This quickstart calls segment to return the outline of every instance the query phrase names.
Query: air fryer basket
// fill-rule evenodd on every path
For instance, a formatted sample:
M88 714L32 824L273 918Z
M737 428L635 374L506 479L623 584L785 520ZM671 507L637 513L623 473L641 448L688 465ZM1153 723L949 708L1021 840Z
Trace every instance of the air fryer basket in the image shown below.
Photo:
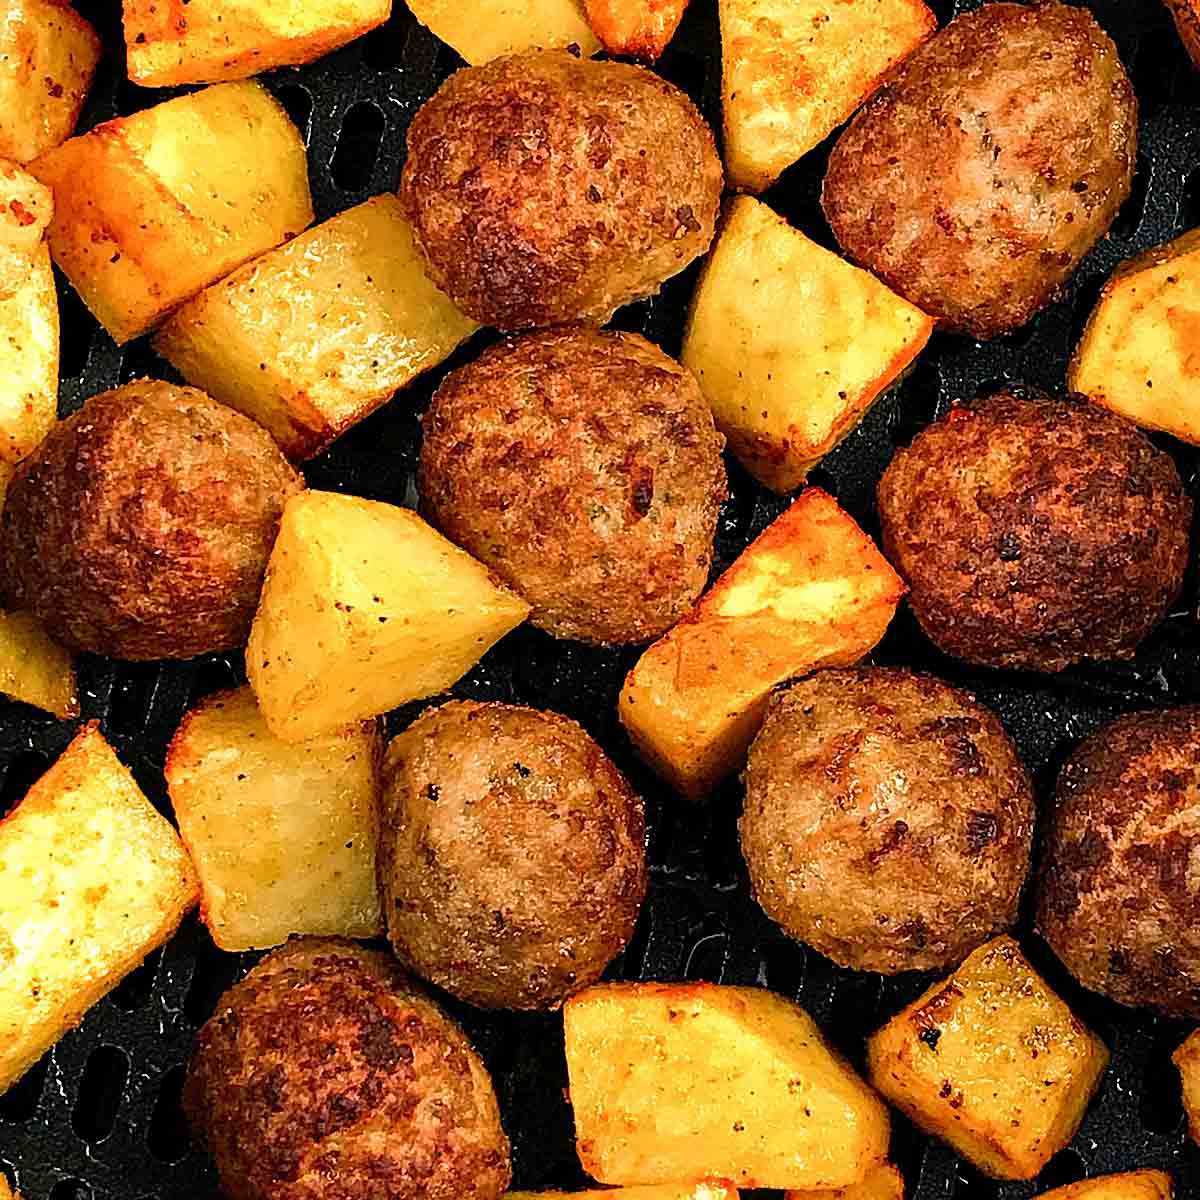
M615 696L637 650L598 651L525 629L504 640L454 691L461 696L520 701L568 713L593 732L648 800L652 887L633 943L612 970L612 977L705 980L765 986L800 1000L848 1057L861 1065L864 1036L920 991L925 977L884 978L845 971L784 937L751 902L734 826L741 797L733 782L705 805L684 805L636 759L615 717ZM178 1104L183 1067L193 1032L257 956L220 954L193 917L174 940L126 980L0 1101L0 1161L28 1200L204 1200L217 1196L214 1170L190 1142ZM1089 257L1062 299L1025 329L985 345L938 333L910 376L811 477L876 535L875 485L892 452L952 402L1007 380L1061 389L1068 357L1103 281L1121 259L1200 223L1200 85L1158 0L1086 0L1117 42L1141 104L1140 155L1134 189L1109 238ZM1022 943L1077 1012L1113 1049L1112 1065L1078 1135L1033 1185L993 1183L896 1116L893 1153L913 1198L1015 1200L1088 1175L1147 1166L1172 1170L1180 1197L1200 1197L1200 1150L1186 1143L1178 1083L1168 1056L1188 1030L1178 1023L1134 1012L1080 991L1027 929ZM388 25L309 68L277 70L265 79L306 135L318 220L396 185L409 118L458 61L397 2ZM928 669L977 694L999 713L1035 776L1043 805L1064 757L1089 731L1122 712L1200 700L1200 640L1196 625L1197 572L1195 548L1183 599L1131 664L1085 666L1054 677L973 669L938 654L903 611L873 659ZM559 1017L484 1013L449 1002L487 1059L514 1147L515 1185L572 1187L584 1183L573 1149ZM186 663L127 665L90 657L81 664L83 718L101 718L105 732L155 803L167 810L162 770L166 744L190 702L245 678L239 656L217 656ZM444 369L420 381L306 467L310 484L412 506L420 413ZM63 338L62 412L72 412L89 395L142 375L174 376L143 341L118 350L60 279ZM0 815L67 745L75 726L0 699ZM693 95L715 129L720 125L717 0L694 0L658 70ZM125 80L117 0L80 0L79 7L101 29L108 51L84 116L84 127L165 99ZM784 507L731 463L732 497L721 516L716 569L721 570ZM817 203L826 153L819 149L786 174L765 199L812 237L833 244ZM616 321L677 352L695 267L653 299L619 313ZM1175 456L1191 495L1200 498L1200 453L1159 438ZM942 23L966 4L930 0ZM449 366L474 356L492 335L479 335ZM418 704L391 715L393 732L413 718Z

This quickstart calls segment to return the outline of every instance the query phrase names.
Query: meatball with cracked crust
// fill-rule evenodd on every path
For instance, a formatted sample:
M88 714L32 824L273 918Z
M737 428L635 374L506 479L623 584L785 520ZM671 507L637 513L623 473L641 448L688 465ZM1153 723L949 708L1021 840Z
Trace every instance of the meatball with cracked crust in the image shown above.
M955 19L916 50L858 114L833 148L823 189L823 207L842 250L906 298L952 328L986 339L1023 325L1042 307L1109 227L1129 192L1136 160L1137 107L1134 92L1113 44L1088 10L1052 2L1034 4L988 3Z
M193 1132L215 1160L223 1191L234 1200L498 1200L510 1183L510 1157L491 1080L466 1036L441 1008L419 990L388 954L365 950L345 939L301 938L270 954L220 998L215 1015L197 1032L183 1093L183 1106Z
M600 644L648 641L665 632L688 610L707 582L720 503L725 498L724 441L691 373L640 336L571 326L502 343L446 378L425 417L418 479L424 513L448 537L483 562L533 605L532 622L555 635Z
M378 871L389 936L398 956L419 974L466 1001L485 1007L534 1009L556 1007L567 995L595 981L630 939L647 886L643 803L595 742L576 723L554 713L498 703L453 702L427 712L390 744L385 760Z
M1130 422L1079 397L1059 398L1016 388L952 408L896 454L879 483L878 498L885 554L910 586L909 603L926 634L946 653L985 665L1056 672L1084 658L1131 658L1139 641L1161 619L1180 592L1187 559L1192 506L1173 461Z
M1038 878L1037 929L1073 975L1085 986L1126 1004L1150 1006L1177 1017L1200 1018L1200 706L1128 715L1098 730L1077 748L1060 774L1044 861Z
M622 63L582 60L565 51L529 51L456 72L416 114L409 129L400 194L433 279L463 311L484 324L512 330L581 319L603 324L618 306L650 295L707 249L715 229L724 176L711 131L685 93L647 69Z
M198 390L152 380L141 380L90 398L76 414L58 423L19 468L9 487L0 525L4 599L10 608L32 610L54 637L76 649L128 659L184 658L237 647L246 641L285 500L305 486L264 428Z
M953 968L971 951L1014 923L1028 868L1035 811L1030 780L998 717L968 694L931 677L894 669L861 668L819 671L775 695L747 760L745 805L739 828L754 895L762 907L787 933L847 967L886 973Z

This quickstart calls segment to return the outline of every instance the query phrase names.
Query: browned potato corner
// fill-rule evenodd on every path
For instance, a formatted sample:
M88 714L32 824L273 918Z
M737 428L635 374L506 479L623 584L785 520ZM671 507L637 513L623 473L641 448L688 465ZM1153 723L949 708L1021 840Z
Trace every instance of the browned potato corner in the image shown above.
M1156 1170L1140 1170L1131 1172L1102 1176L1079 1181L1038 1195L1035 1200L1171 1200L1173 1193L1171 1177L1167 1172Z
M654 62L662 54L675 32L687 6L688 0L584 0L588 22L608 53Z

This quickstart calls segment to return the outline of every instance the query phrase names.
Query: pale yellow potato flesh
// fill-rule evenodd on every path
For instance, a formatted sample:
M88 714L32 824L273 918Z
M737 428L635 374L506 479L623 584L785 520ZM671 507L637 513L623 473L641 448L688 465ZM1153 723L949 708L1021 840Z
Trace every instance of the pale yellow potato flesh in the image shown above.
M792 1190L785 1192L784 1200L904 1200L904 1183L900 1171L890 1163L884 1163L873 1168L861 1182L842 1189Z
M247 674L269 729L283 740L303 742L451 687L493 644L528 617L529 604L497 582L483 565L441 536L413 512L392 505L310 489L287 501L246 652Z
M152 807L93 722L84 727L52 766L0 824L0 1092L9 1087L101 998L171 936L199 896L194 869L176 832Z
M79 705L73 658L69 651L52 640L33 614L0 612L0 694L33 705L61 718L79 716Z
M1171 1177L1165 1172L1147 1169L1126 1173L1116 1174L1079 1181L1041 1194L1035 1200L1171 1200L1173 1192Z
M585 58L595 54L601 47L585 16L582 0L477 0L469 5L457 0L406 0L413 15L434 34L453 48L468 64L477 65L504 55L537 48L552 49L578 46Z
M36 448L56 421L59 361L59 328L57 298L48 247L41 244L27 260L26 278L11 291L0 293L0 350L6 369L0 388L0 458L14 465Z
M1073 1137L1108 1065L1109 1052L1036 973L1012 938L1003 936L975 950L949 978L934 985L871 1037L868 1044L869 1079L876 1090L927 1132L946 1141L983 1172L1000 1179L1032 1179Z
M826 1041L802 1008L766 990L699 983L598 984L568 999L563 1008L568 1075L579 1157L586 1171L601 1183L631 1185L717 1177L747 1188L842 1187L856 1182L887 1155L889 1131L888 1110Z
M692 301L680 359L696 376L717 424L742 464L764 485L782 494L794 490L829 451L853 430L871 406L904 373L927 343L934 321L870 275L812 242L761 202L751 197L734 198Z
M193 384L265 425L288 456L299 461L320 452L336 437L384 403L421 372L439 364L479 326L465 316L429 281L413 232L395 195L384 195L350 209L268 253L196 296L173 315L155 338L155 348Z
M376 817L382 744L380 730L374 721L304 743L285 743L271 734L248 687L209 696L186 715L170 746L164 774L181 835L200 875L202 917L218 947L230 952L282 945L292 934L370 938L384 931L375 879Z
M1182 1043L1173 1056L1173 1061L1180 1074L1183 1102L1187 1117L1189 1134L1194 1143L1200 1144L1200 1030L1196 1030Z
M574 1192L551 1191L506 1193L506 1200L737 1200L739 1193L732 1185L717 1181L703 1181L695 1183L675 1183L617 1188L587 1189Z

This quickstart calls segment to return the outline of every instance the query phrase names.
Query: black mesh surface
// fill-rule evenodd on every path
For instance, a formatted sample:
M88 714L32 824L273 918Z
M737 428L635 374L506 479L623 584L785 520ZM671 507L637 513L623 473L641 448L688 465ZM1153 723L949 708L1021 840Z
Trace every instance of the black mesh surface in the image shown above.
M612 976L765 985L804 1003L839 1048L861 1065L864 1037L924 987L924 977L889 979L843 971L779 933L750 901L734 828L741 796L733 783L704 806L684 806L634 756L614 714L619 685L638 651L599 652L524 629L505 640L454 690L462 696L520 701L573 715L597 737L648 800L651 829L651 891L634 941ZM193 918L173 941L120 986L0 1101L0 1164L30 1200L207 1200L217 1194L212 1168L191 1145L178 1108L182 1069L193 1032L212 1012L218 996L255 958L219 954ZM1062 388L1067 358L1104 280L1121 259L1200 223L1200 84L1157 0L1088 0L1131 71L1141 104L1141 153L1135 188L1112 233L1083 265L1063 298L1025 329L984 346L938 333L912 374L812 476L875 535L874 487L891 454L952 401L1006 380ZM1186 1143L1178 1082L1168 1056L1188 1030L1180 1024L1136 1013L1080 991L1030 933L1021 941L1057 989L1113 1050L1112 1066L1077 1138L1032 1185L990 1182L897 1117L892 1152L918 1200L1017 1200L1087 1175L1150 1166L1171 1169L1181 1197L1200 1197L1200 1151ZM312 67L275 71L266 80L306 135L318 220L397 183L408 119L459 60L413 20L400 0L389 24ZM972 690L997 710L1033 772L1043 804L1068 751L1104 720L1140 708L1200 700L1196 548L1182 601L1130 664L1086 666L1052 678L972 669L936 653L903 611L874 658L881 663L919 665ZM451 1002L493 1071L521 1188L583 1184L573 1150L559 1017L482 1014ZM241 659L230 655L181 664L128 666L89 658L81 666L83 718L101 718L105 732L155 803L167 808L161 770L167 741L191 701L244 678ZM445 368L422 380L306 467L310 484L412 506L419 413ZM142 375L173 376L143 340L118 350L60 280L63 333L62 412L72 412L88 395ZM65 747L75 727L0 699L0 814ZM659 69L696 98L714 128L720 124L717 0L695 0ZM125 81L117 0L81 0L80 7L103 32L108 49L83 127L166 98ZM720 523L716 569L722 569L785 505L757 488L731 460L732 493ZM817 150L788 173L765 198L811 237L833 243L817 204L826 151ZM618 313L617 325L640 331L677 354L695 267L655 299ZM1192 495L1200 497L1200 454L1160 438L1175 456ZM491 336L482 333L447 365L473 357ZM420 705L392 714L393 730L412 720ZM931 0L943 22L959 6Z

